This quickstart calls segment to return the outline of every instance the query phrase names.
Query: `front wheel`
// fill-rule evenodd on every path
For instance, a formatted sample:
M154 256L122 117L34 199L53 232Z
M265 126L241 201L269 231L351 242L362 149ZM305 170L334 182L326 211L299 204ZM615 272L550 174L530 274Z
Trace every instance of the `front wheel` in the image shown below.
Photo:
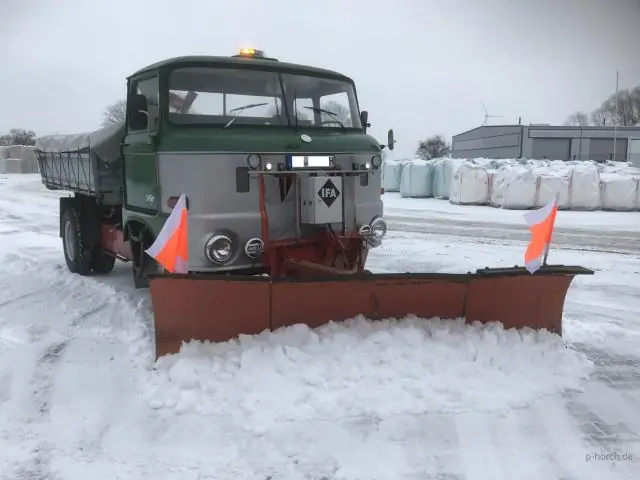
M132 262L133 267L132 270L135 289L148 288L149 284L149 275L155 275L167 272L164 268L150 256L143 251L147 248L143 243L135 242L131 245L134 250L133 254L134 258Z

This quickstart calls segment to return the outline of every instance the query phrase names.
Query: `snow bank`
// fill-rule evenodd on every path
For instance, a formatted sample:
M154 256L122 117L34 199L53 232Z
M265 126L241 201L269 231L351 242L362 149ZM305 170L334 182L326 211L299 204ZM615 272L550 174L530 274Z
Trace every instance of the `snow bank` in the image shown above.
M402 169L400 187L400 193L403 198L425 197L432 197L432 162L416 159L404 163Z
M482 158L472 159L439 158L425 162L426 166L406 168L402 172L400 189L402 196L448 198L451 203L463 205L487 205L508 209L527 209L538 208L546 204L557 194L559 198L559 208L588 211L597 209L623 211L640 210L640 169L624 162L561 161L510 159L499 160Z
M153 408L192 412L241 421L250 429L264 430L275 423L290 421L299 422L361 416L371 417L435 412L498 411L524 406L541 397L566 389L578 388L591 371L591 362L582 354L567 348L560 337L543 331L523 330L504 330L500 324L466 325L463 320L427 320L411 317L373 322L360 317L341 323L332 323L314 330L299 325L219 344L190 343L183 346L179 354L160 358L144 392L145 398Z

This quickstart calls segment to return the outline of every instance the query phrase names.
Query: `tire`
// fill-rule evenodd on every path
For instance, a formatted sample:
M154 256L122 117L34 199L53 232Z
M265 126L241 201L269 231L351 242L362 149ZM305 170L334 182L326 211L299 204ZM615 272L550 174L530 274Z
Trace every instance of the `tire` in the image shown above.
M70 272L82 275L90 275L94 250L83 241L84 235L82 228L79 210L74 205L69 205L64 211L63 215L62 230L62 238L64 255L66 264Z
M99 248L97 248L94 255L91 265L93 271L98 274L108 274L113 270L116 260L114 256L104 253L104 251Z

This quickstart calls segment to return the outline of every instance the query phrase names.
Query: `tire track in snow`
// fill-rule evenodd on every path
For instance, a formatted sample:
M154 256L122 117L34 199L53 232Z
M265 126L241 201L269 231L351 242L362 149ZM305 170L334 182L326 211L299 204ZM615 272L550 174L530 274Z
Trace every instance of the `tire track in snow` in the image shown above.
M28 459L18 464L14 470L14 478L39 480L41 479L54 480L58 478L51 470L50 466L52 455L56 448L53 443L44 437L43 432L49 422L48 417L51 410L51 400L54 384L54 375L59 364L72 337L72 330L78 326L80 322L96 314L107 307L107 303L103 303L77 316L69 323L64 336L65 340L51 343L46 347L36 362L34 373L30 381L31 389L31 397L35 407L36 415L30 422L38 432L35 436L42 438L31 451Z
M640 359L634 356L624 355L609 352L580 343L579 348L595 362L596 368L592 376L592 381L586 384L582 392L571 392L564 394L569 412L576 421L580 431L592 448L584 454L620 454L619 460L591 460L590 464L598 463L616 473L631 479L637 477L640 466L640 400L634 394L640 392L640 377L637 372L640 365ZM621 459L624 453L632 455L631 459Z
M0 307L4 307L16 303L18 303L26 299L28 299L41 294L47 291L46 288L39 289L19 295L15 295L11 298L0 302Z
M405 453L407 457L407 462L414 472L410 478L417 480L422 480L426 478L434 478L440 480L466 480L459 459L459 443L456 433L456 427L453 414L428 413L416 416L405 416L401 418L402 422L400 431L406 432L406 436L403 440ZM425 445L438 445L437 449L425 448Z
M60 359L69 341L65 340L48 346L37 362L35 373L31 381L33 387L32 396L38 414L34 422L45 423L51 407L50 400L53 385L52 376L56 365ZM41 440L32 450L28 459L17 466L15 470L15 478L39 480L43 479L52 480L58 477L51 472L50 465L52 453L55 449L54 445L46 440Z
M530 407L524 409L508 411L492 424L492 432L501 451L500 459L503 463L506 479L531 480L546 479L571 480L581 480L573 475L548 447L541 424L545 420L538 417L534 408ZM535 469L527 467L535 463Z
M566 407L562 396L552 396L537 402L534 406L536 416L543 428L544 441L553 455L571 475L561 480L601 480L605 479L612 480L621 478L610 474L598 464L588 465L585 461L585 454L593 448L585 439L577 424Z
M458 438L461 462L465 475L465 480L484 480L488 478L492 480L508 480L504 471L504 465L497 456L497 451L493 436L488 421L492 416L479 413L463 413L455 416L455 426Z

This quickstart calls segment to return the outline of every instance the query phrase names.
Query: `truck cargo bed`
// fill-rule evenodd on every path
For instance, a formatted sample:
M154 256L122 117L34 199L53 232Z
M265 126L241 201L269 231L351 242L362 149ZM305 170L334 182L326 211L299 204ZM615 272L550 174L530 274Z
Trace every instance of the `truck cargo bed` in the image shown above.
M105 205L118 205L122 203L122 188L123 180L122 166L123 162L120 153L120 143L124 136L124 125L119 123L87 134L73 135L55 135L38 138L35 145L42 182L50 190L64 190L96 197Z

